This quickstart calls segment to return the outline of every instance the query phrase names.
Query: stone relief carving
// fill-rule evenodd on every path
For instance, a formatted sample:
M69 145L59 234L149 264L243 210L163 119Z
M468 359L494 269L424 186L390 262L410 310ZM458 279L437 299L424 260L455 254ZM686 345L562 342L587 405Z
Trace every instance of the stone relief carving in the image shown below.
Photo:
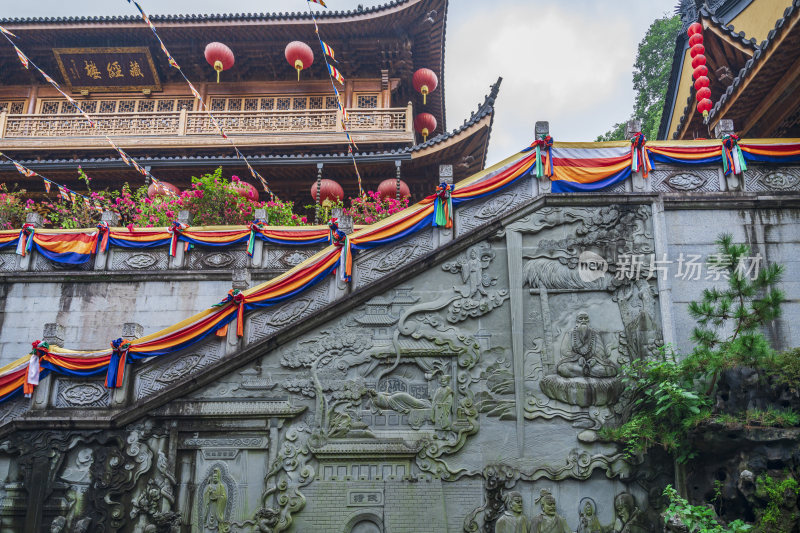
M572 533L566 522L565 518L557 514L556 507L556 501L549 489L542 489L539 498L535 501L541 505L541 513L532 519L530 533Z
M301 263L323 248L319 247L308 248L304 247L301 249L293 248L279 247L265 243L262 264L262 268L278 270L285 270L293 267Z
M649 179L652 181L652 190L662 192L685 192L720 191L719 180L719 174L717 168L708 168L692 169L691 173L679 167L670 167L663 165L659 165L659 168L652 171Z
M166 270L168 267L169 257L166 251L154 251L150 252L132 251L112 248L109 268L113 270Z
M245 250L233 250L227 249L224 251L206 248L198 248L190 251L188 255L188 269L223 269L246 268L248 264L249 258Z
M230 531L231 514L236 502L236 486L229 474L225 463L216 463L210 469L198 488L198 524L203 532L211 532L226 533Z
M149 368L143 367L136 375L134 388L136 397L141 398L162 389L177 380L196 372L218 360L220 356L220 344L215 338L196 348L192 347L192 352L187 354L165 358L161 361L150 363Z
M750 191L787 191L800 189L800 167L784 167L779 171L775 171L767 167L759 165L748 165L748 169L745 173L745 190Z
M110 405L110 397L109 390L105 388L103 384L99 382L78 382L68 379L56 379L55 406L60 408L73 407L104 407Z
M0 271L13 271L18 270L17 255L13 253L0 253Z
M457 323L471 317L477 317L489 312L493 309L502 305L508 299L508 290L488 290L497 283L497 278L486 275L484 271L495 257L495 252L489 247L488 243L483 243L469 249L465 255L461 256L454 262L445 263L441 268L452 273L460 273L464 286L453 290L462 297L453 302L448 309L447 320L452 323Z
M319 286L305 294L280 305L269 308L253 316L250 320L250 326L246 332L248 336L248 342L252 342L276 332L281 328L323 307L329 303L329 285L323 281Z
M456 236L460 236L470 232L478 227L494 221L499 217L530 201L532 197L532 185L529 178L522 178L519 183L513 185L505 192L493 196L485 201L472 202L456 210L456 220L455 224Z
M400 244L386 248L379 248L362 252L354 257L354 287L359 287L400 268L405 265L433 250L434 235L432 227L421 231L407 241L404 241Z
M516 491L510 491L504 495L505 512L498 518L494 528L495 533L529 533L530 529L530 523L527 517L523 513L523 502L522 495Z

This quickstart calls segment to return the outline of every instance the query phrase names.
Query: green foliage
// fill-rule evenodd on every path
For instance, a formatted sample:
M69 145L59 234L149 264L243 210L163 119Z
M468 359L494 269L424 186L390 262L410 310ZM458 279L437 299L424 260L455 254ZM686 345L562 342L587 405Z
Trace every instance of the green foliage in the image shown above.
M709 379L707 394L712 393L720 371L737 366L762 367L775 354L759 329L780 315L785 296L782 291L773 287L781 278L784 267L778 264L760 265L756 275L751 270L754 261L750 256L750 248L744 244L733 244L731 234L722 234L717 241L719 252L708 259L709 272L719 273L720 277L728 280L728 287L723 289L713 288L704 290L701 301L689 302L689 314L698 322L691 335L696 347L684 363L687 370L695 375L706 375Z
M689 533L740 533L751 531L753 527L740 520L734 521L727 525L720 524L712 507L704 506L696 506L689 504L687 500L683 499L672 486L668 485L662 494L669 499L670 503L664 514L666 521L677 520L687 526Z
M797 394L800 389L800 348L795 348L790 350L776 354L766 364L767 373L774 379L776 384L786 386L792 394Z
M680 16L669 16L665 15L652 23L639 45L635 62L633 66L633 87L636 94L632 119L642 120L642 131L648 139L656 139L663 109L676 39L681 27ZM624 140L625 124L617 124L609 131L597 138L597 141Z
M756 274L747 275L750 250L746 245L734 245L730 234L718 237L719 252L709 259L709 271L728 281L727 288L705 289L701 302L690 302L689 312L698 322L691 338L698 344L692 354L678 362L673 354L663 350L660 361L635 360L622 368L622 377L631 406L631 413L619 427L605 429L602 434L605 438L623 443L628 454L637 455L654 446L661 446L682 463L693 456L689 434L694 427L713 418L710 408L716 382L721 371L738 366L775 368L777 358L759 329L780 315L780 306L784 299L783 292L770 287L781 279L783 265L761 266ZM784 427L798 424L798 415L792 411L767 410L746 412L741 423ZM781 358L781 365L796 372L800 366L795 355ZM723 423L738 423L738 417L736 421L726 419Z
M725 413L712 416L711 420L729 427L749 426L772 427L780 427L787 428L800 426L800 414L790 409L781 409L770 407L764 410L760 409L751 409L734 415Z
M26 210L25 203L23 198L24 190L9 191L5 183L0 183L0 229L6 229L19 228L24 223Z
M756 509L758 531L765 533L787 533L794 522L800 519L795 503L800 492L800 485L792 476L779 481L766 474L763 474L756 479L756 497L766 500L766 506L762 509Z
M681 364L675 360L674 355L662 350L663 360L657 361L636 360L622 368L622 378L632 402L633 413L625 423L616 428L603 429L604 438L624 443L627 454L632 456L643 453L653 446L660 446L683 462L694 456L688 437L691 430L710 417L710 400L694 390L692 380L685 372Z

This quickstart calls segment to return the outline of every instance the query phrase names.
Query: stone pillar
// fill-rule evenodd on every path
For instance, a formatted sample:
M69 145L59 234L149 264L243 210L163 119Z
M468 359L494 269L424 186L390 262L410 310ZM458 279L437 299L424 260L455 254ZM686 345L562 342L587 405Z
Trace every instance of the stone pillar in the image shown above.
M171 257L170 266L171 269L177 269L184 268L186 264L186 258L185 243L179 241L178 244L175 257ZM191 225L191 213L187 210L179 210L177 221L183 224Z
M344 208L333 208L331 213L331 217L338 219L337 223L340 230L346 234L352 234L354 230L354 224L352 216L346 215L344 213Z
M456 215L454 211L453 216L453 227L451 228L438 227L437 235L438 233L438 244L441 246L453 240L455 233ZM454 172L453 165L449 164L439 165L439 173L438 182L439 184L444 183L448 184L452 186L454 183Z
M237 289L241 291L248 289L251 285L252 279L250 270L245 268L246 269L234 269L232 275L232 289Z
M646 192L648 184L642 174L641 168L640 171L631 175L632 192ZM627 122L625 132L625 137L628 141L637 133L641 132L642 124L641 120L637 119L634 119Z
M396 200L400 202L400 191L401 171L401 160L395 160L396 172Z
M20 257L19 262L19 269L22 271L26 271L33 270L35 252L33 250L24 257ZM40 228L43 226L44 220L43 216L36 212L26 214L26 224L31 224L36 228Z
M120 407L128 404L133 394L132 385L134 381L134 367L128 364L124 373L123 380L121 387L111 390L111 407ZM122 328L121 338L127 341L132 341L143 336L144 332L143 325L136 323L123 323Z
M108 261L109 252L101 250L99 246L97 252L95 255L94 270L106 270ZM120 218L118 214L112 211L104 210L101 216L101 221L108 224L109 228L118 227L120 222Z
M319 224L327 221L320 221L320 211L321 205L320 200L323 163L317 163L317 175L315 193L315 224Z
M31 409L46 409L48 405L52 386L52 382L56 376L52 374L45 378L41 379L39 384L35 388L32 397ZM57 323L44 323L41 340L53 346L63 347L65 339L65 327Z
M263 262L264 245L264 241L257 238L254 243L253 254L249 262L250 266L255 267L261 267ZM254 212L254 218L257 220L263 220L268 224L266 209L256 209Z
M720 177L723 178L719 181L726 186L728 191L744 191L744 175L734 175L732 171L728 176L724 176L722 169L720 167ZM731 135L735 133L734 124L732 119L721 119L715 127L714 130L714 137L721 140L725 135Z
M538 185L538 191L534 189L533 192L533 197L535 197L539 194L551 193L551 181L546 177L541 178L534 178L533 182ZM535 129L534 140L539 139L543 136L549 135L549 121L537 121L535 124Z

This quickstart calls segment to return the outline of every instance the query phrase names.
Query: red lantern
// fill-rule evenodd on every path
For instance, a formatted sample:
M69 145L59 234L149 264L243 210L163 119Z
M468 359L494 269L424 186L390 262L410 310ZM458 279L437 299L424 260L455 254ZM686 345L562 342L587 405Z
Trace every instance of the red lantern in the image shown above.
M423 135L423 142L427 141L427 136L435 130L437 126L437 121L433 115L429 113L420 113L415 117L414 124L415 130L419 133Z
M696 55L692 60L692 67L696 69L698 66L705 65L706 63L706 59L705 55Z
M713 105L710 99L706 98L699 101L697 105L697 109L702 113L704 117L708 117L708 112L712 109Z
M710 82L709 78L705 76L702 76L697 78L694 84L695 90L700 90L701 88L705 88L709 87L710 83Z
M413 74L412 82L415 90L419 92L423 95L423 104L426 104L426 98L428 94L436 90L438 83L438 79L435 73L431 70L427 68L420 68Z
M319 186L319 202L322 204L329 203L333 203L344 198L344 192L342 187L336 181L328 179L321 179ZM313 200L316 202L317 198L317 182L315 181L311 186L310 192Z
M230 48L224 44L219 42L210 42L205 49L205 57L207 61L214 69L217 73L217 83L219 83L219 77L221 71L230 69L234 64L235 60L234 55Z
M395 198L397 195L397 178L387 179L379 184L377 191L379 194L381 199L390 198ZM399 180L399 194L401 198L410 196L410 190L408 185L403 180Z
M159 196L180 196L180 191L178 187L170 183L163 181L159 181L156 183L151 183L148 188L148 197L152 199Z
M691 47L697 44L702 44L703 42L703 37L702 33L696 33L692 35L691 35L689 39L689 46Z
M259 197L258 190L254 186L249 183L241 181L236 181L238 182L234 182L234 188L238 191L240 195L245 197L253 201L258 201Z
M690 50L690 54L692 58L696 57L699 55L703 55L705 51L704 45L702 44L695 44Z
M699 79L700 77L707 76L708 74L708 68L704 65L700 65L694 69L693 76L694 79Z
M289 64L297 70L298 82L299 80L301 71L308 68L313 64L314 56L312 49L305 43L300 41L292 41L286 47L285 52L285 56Z
M697 91L696 96L697 100L699 101L707 99L710 99L711 93L710 89L707 87L703 87Z
M702 33L703 29L703 27L700 23L696 22L694 22L688 27L688 31L687 32L690 37L693 35Z

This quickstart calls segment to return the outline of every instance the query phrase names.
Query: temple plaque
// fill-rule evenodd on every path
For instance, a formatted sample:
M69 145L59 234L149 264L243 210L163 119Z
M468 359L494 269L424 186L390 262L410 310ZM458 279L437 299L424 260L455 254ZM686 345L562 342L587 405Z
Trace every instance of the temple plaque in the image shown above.
M149 49L145 47L97 47L93 48L70 48L52 49L65 82L69 89L74 92L86 91L103 92L142 91L142 90L161 91L161 85Z

